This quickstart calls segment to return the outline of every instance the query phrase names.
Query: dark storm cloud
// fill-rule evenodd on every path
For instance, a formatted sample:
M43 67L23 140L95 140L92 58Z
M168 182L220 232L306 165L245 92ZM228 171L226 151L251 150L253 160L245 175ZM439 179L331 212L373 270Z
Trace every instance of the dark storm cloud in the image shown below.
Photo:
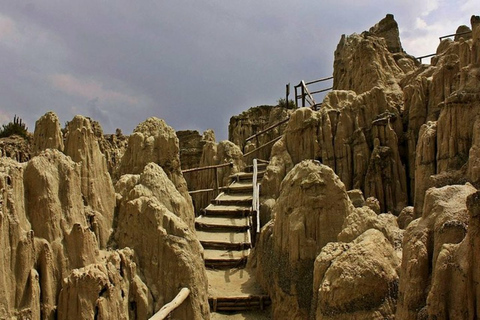
M26 120L32 130L34 121L47 110L55 110L63 122L69 120L76 114L82 114L100 120L105 132L112 132L119 126L127 135L139 123L151 115L163 118L176 129L215 129L217 137L225 138L229 118L254 105L273 104L284 95L285 84L327 76L332 73L333 52L342 33L348 34L365 30L391 12L409 37L401 40L408 52L408 43L420 50L418 34L422 31L435 40L442 29L433 17L435 12L444 12L438 1L427 1L419 3L411 1L296 1L134 1L53 1L0 0L2 4L0 15L0 70L2 74L0 81L0 121L16 113ZM455 28L459 19L448 15ZM462 18L468 23L470 13ZM468 7L470 1L461 5ZM444 14L436 20L445 19Z

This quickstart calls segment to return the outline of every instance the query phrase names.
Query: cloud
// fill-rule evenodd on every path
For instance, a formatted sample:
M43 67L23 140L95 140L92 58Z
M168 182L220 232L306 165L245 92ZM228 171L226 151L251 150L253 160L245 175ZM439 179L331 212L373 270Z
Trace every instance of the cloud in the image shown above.
M341 35L367 30L388 13L393 13L399 24L403 46L409 54L422 55L434 52L440 35L454 32L459 23L468 24L471 13L463 13L475 9L477 0L469 0L458 4L443 0L361 0L353 2L349 0L301 1L271 0L260 1L246 0L242 2L210 0L200 1L142 1L118 0L114 2L93 1L16 0L3 2L0 23L0 94L6 112L18 114L32 125L37 117L49 110L54 110L64 119L70 119L77 113L109 120L112 125L106 131L120 127L127 134L140 122L151 116L163 117L173 128L204 130L212 127L220 139L227 138L228 119L255 105L273 104L284 95L285 84L320 78L332 74L334 51Z
M68 74L56 74L48 76L53 87L67 94L81 97L89 99L91 101L103 100L109 102L113 102L126 103L132 105L138 104L139 100L137 97L113 90L105 89L103 84L90 79L79 79L72 75Z
M16 33L17 32L14 21L8 17L0 14L0 40L8 39L9 38L13 37Z

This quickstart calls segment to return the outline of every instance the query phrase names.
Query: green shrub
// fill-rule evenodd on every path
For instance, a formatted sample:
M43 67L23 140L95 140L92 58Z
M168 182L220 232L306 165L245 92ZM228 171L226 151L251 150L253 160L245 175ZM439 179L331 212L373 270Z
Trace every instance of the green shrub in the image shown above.
M15 115L14 118L13 122L9 122L8 124L4 124L0 130L0 138L8 137L16 134L24 138L28 138L28 129L25 124L26 123L23 123L21 118L20 118Z
M290 99L288 102L288 105L286 105L286 99L284 98L279 98L281 99L277 100L277 104L280 108L281 107L289 109L294 109L296 106L294 101Z

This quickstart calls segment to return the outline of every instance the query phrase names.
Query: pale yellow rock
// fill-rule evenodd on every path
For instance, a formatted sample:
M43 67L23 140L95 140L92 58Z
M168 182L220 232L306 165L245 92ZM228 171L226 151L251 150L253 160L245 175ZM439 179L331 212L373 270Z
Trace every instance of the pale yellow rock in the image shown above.
M480 281L479 262L480 230L479 216L480 218L480 194L477 190L477 192L467 197L467 206L469 215L468 222L468 231L463 241L457 244L444 244L439 252L435 268L432 273L432 283L427 300L427 311L429 318L446 319L476 319L480 314L480 307L479 309L480 296L479 279Z
M68 124L66 131L65 154L69 156L80 165L81 171L81 191L84 200L84 204L92 209L89 215L89 223L95 232L101 248L105 248L111 233L115 203L115 193L110 175L108 169L105 157L101 152L90 121L89 119L82 116L75 116Z
M169 210L182 210L186 203L171 181L159 166L155 164L148 164L141 175L124 175L115 186L120 196L115 241L119 248L129 247L134 250L138 260L138 267L142 272L145 282L153 297L154 310L158 311L163 305L171 301L178 293L179 288L187 286L191 291L191 298L181 305L174 314L175 318L190 319L207 319L209 315L209 308L207 298L207 281L204 263L202 257L203 250L192 228L193 219L185 221L181 217L183 213ZM166 197L168 193L172 193L172 198Z
M341 230L345 218L354 208L349 199L344 185L330 168L317 162L311 161L303 161L295 166L287 175L282 184L280 194L273 208L274 220L263 228L261 236L256 248L259 268L257 277L272 298L274 306L273 311L274 318L303 319L308 317L312 295L313 271L313 262L320 251L329 241L336 241L337 235Z
M83 268L73 270L65 280L59 296L58 319L92 319L96 318L103 319L146 319L153 313L152 298L148 289L142 281L136 274L136 266L133 260L133 251L128 249L108 253L105 264L90 264Z
M61 130L61 125L59 120L57 116L54 112L48 112L35 122L35 129L33 137L32 155L38 155L42 151L48 148L57 149L63 152L64 145L63 136Z
M396 314L396 319L415 319L420 313L424 313L427 306L427 297L431 288L431 282L432 272L436 272L437 267L443 268L442 264L438 264L440 252L445 244L456 244L463 240L467 231L468 217L466 203L467 197L477 191L470 183L462 186L458 185L439 188L432 188L428 190L425 199L422 217L411 222L404 233L403 254L399 287L399 296Z
M330 243L324 247L315 261L314 288L313 307L315 311L315 319L394 319L395 299L395 292L397 288L398 276L396 269L400 262L392 245L379 230L370 229L349 243Z
M181 168L179 152L179 142L174 130L166 124L164 120L153 117L151 117L138 125L130 136L128 142L128 146L121 161L118 172L119 176L126 174L138 174L142 172L145 165L152 162L161 166L169 178L187 201L191 201L186 182L181 172Z

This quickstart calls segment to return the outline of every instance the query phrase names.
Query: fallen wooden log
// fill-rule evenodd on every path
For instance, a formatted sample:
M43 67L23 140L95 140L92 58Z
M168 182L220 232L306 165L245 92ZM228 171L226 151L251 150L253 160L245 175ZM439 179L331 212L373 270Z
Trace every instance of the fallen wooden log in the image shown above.
M164 319L173 311L187 298L190 293L190 289L186 288L182 288L175 298L170 302L165 305L156 313L148 320L162 320Z

